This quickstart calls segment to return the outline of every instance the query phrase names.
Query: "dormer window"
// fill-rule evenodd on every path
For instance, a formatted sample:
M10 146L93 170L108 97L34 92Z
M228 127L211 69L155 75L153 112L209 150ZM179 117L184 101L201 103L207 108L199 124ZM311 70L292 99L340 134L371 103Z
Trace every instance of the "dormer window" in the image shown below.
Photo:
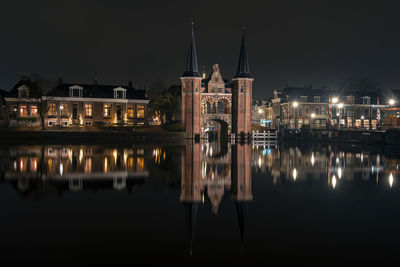
M320 103L320 96L314 96L314 102L316 103Z
M368 105L370 104L370 97L366 96L367 97L362 97L363 103L363 104Z
M301 102L307 102L307 96L301 96L300 99Z
M69 88L69 96L72 97L83 97L83 88L80 86L75 85L70 87Z
M21 98L29 98L29 88L25 86L22 86L18 88L18 97Z
M125 89L121 87L117 87L119 88L114 88L114 98L117 99L126 99L126 89Z
M347 103L350 104L354 104L354 96L347 96Z

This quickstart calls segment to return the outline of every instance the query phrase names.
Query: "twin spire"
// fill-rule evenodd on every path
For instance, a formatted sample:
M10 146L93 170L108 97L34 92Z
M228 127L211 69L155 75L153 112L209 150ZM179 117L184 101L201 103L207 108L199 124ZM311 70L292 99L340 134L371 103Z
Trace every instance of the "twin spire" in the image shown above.
M197 58L195 43L194 30L194 23L192 23L192 34L188 52L186 64L186 68L184 73L183 73L182 77L200 77L200 75L198 71Z
M192 21L192 32L191 39L187 56L185 73L184 71L182 77L201 77L198 71L197 58L195 43L194 30L194 24ZM243 32L240 51L239 60L236 74L233 78L251 78L249 68L247 52L245 38L245 32L243 27Z

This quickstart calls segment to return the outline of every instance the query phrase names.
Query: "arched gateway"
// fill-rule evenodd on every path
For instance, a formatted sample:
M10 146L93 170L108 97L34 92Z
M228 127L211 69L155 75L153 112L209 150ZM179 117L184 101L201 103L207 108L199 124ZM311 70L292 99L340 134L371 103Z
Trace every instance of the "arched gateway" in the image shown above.
M182 99L182 124L188 138L195 138L196 136L205 137L208 131L217 131L222 138L228 138L232 132L237 137L251 133L251 113L252 85L253 79L250 75L246 48L245 43L245 36L243 31L238 67L236 74L231 82L222 78L218 64L213 64L213 72L210 77L201 77L198 70L197 59L193 25L192 28L192 34L188 52L185 71L181 77Z

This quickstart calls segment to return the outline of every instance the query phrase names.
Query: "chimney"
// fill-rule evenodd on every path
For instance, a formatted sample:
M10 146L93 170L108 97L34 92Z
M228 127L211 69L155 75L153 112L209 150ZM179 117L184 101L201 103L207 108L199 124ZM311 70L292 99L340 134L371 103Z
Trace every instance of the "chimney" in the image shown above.
M63 78L61 77L60 76L57 80L57 85L59 85L63 84Z
M129 88L133 88L133 81L131 80L128 81L128 86Z
M99 79L95 78L94 77L93 84L97 86L98 84L98 80Z

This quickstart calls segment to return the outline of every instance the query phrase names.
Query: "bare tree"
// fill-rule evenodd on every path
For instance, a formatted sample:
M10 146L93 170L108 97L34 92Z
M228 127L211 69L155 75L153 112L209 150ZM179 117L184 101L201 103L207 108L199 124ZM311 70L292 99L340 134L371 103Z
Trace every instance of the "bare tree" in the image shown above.
M49 80L46 80L42 77L38 75L34 75L31 91L31 97L33 101L37 107L37 111L40 118L41 126L42 130L45 130L45 117L46 115L49 111L49 103L51 99L48 95L47 97L47 92L52 88L53 82Z

